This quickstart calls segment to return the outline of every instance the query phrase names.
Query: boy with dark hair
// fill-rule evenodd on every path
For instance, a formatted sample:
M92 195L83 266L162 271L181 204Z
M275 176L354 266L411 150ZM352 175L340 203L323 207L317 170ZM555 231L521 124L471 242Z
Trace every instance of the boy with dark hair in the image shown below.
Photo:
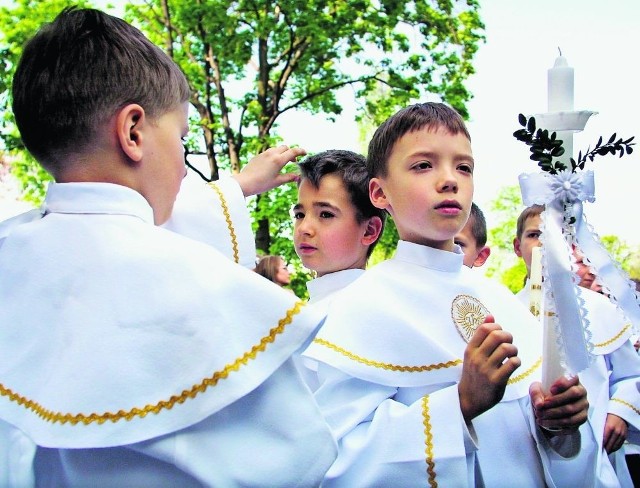
M454 237L454 243L459 245L464 255L463 264L469 268L482 266L486 261L490 254L490 248L486 246L487 238L487 230L485 217L481 209L474 203L472 203L468 220L463 229Z
M368 176L365 157L353 152L342 150L328 150L306 158L298 164L300 171L300 180L298 184L298 201L293 208L294 223L294 240L296 251L305 267L316 272L318 277L349 269L363 270L382 232L386 213L372 205L368 195Z
M158 227L169 218L185 172L182 138L186 137L189 91L185 77L171 59L128 23L96 10L68 8L40 30L26 46L13 80L13 109L25 145L54 177L39 213L19 217L0 225L0 446L0 485L5 486L236 486L264 486L265 480L276 486L316 486L335 456L334 441L312 398L297 373L290 356L308 342L321 319L286 292L251 271L238 266L211 247ZM265 156L276 168L295 158L301 152L285 149ZM246 173L237 184L246 191L257 188Z
M464 267L453 238L467 221L472 199L474 165L469 135L462 119L454 110L442 104L424 103L404 108L381 125L370 142L367 163L370 177L369 192L372 203L392 215L401 239L394 257L373 267L333 300L327 319L304 357L316 360L320 385L315 396L339 443L339 455L322 486L504 486L534 487L573 483L577 468L587 472L588 456L579 456L581 436L577 429L587 418L586 392L576 378L559 378L547 394L535 380L540 370L541 334L536 322L509 291ZM581 446L589 451L588 435L584 435Z
M354 152L343 150L328 150L309 157L298 163L300 178L298 185L298 200L293 208L295 249L304 266L316 272L316 278L307 282L310 303L325 315L332 300L340 290L353 282L364 273L367 262L383 230L386 215L384 211L373 206L368 195L368 176L365 157ZM303 360L306 367L299 368L309 388L316 390L318 381L314 362Z
M623 445L628 436L635 445L640 439L640 413L636 406L640 404L640 394L638 390L640 375L640 358L636 353L631 338L632 328L617 308L603 295L590 289L593 280L585 280L585 265L581 254L576 249L574 253L576 260L576 281L579 285L578 291L586 309L595 360L590 367L580 373L581 380L587 390L590 407L590 422L596 435L598 450L595 462L596 486L617 487L629 487L633 486L625 460ZM523 210L517 220L517 234L513 241L514 251L524 261L527 271L527 284L517 295L523 305L528 305L530 294L529 278L531 270L532 249L541 245L542 217L545 207L540 205L533 205Z

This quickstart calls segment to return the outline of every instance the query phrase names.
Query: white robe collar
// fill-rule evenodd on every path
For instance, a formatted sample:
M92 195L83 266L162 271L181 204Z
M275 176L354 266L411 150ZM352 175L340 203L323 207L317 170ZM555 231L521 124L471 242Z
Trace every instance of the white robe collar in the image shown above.
M307 282L307 288L310 296L309 303L315 303L329 297L338 291L342 289L360 277L365 271L361 269L348 269L331 273L314 279Z
M406 262L438 271L453 273L459 272L463 264L464 255L461 251L459 246L455 245L453 252L440 250L406 241L398 241L396 252L392 259Z
M153 211L147 200L141 194L130 188L120 185L108 183L50 183L45 200L41 208L42 214L53 213L78 214L92 214L127 215L137 217L147 223L154 224Z

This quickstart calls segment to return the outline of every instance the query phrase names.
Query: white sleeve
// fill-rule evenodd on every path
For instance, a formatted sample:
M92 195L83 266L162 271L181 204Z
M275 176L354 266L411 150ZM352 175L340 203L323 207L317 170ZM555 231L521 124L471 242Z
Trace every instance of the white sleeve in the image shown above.
M35 480L33 466L33 462L37 446L24 434L20 430L5 422L0 419L0 486L5 487L19 487L24 488L35 486Z
M607 412L617 415L626 421L629 426L628 437L631 443L640 444L640 358L629 340L622 346L606 356L607 365L610 372L609 381L609 393L610 399Z
M340 486L352 487L433 485L437 482L438 486L474 486L475 444L469 438L459 407L457 387L453 385L422 396L408 405L397 400L397 389L353 378L321 362L318 369L321 386L315 393L316 399L338 443L338 458L327 474L323 486L329 487Z
M183 182L170 218L162 227L212 246L234 261L250 269L255 267L256 250L249 212L242 190L234 178L226 177L209 184L196 176L189 174Z

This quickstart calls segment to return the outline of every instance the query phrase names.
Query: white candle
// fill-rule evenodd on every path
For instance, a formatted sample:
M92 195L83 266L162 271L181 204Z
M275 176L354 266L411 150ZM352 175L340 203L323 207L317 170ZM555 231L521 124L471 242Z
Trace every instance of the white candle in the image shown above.
M542 366L541 381L544 392L549 392L551 386L554 382L565 374L565 372L561 365L559 351L556 339L557 337L552 313L548 312L548 307L543 307L543 343Z
M533 247L530 265L529 288L529 307L532 314L536 317L540 316L542 305L542 274L541 251L541 247Z
M548 112L572 111L574 108L574 70L569 66L565 57L561 55L556 59L553 67L548 70Z

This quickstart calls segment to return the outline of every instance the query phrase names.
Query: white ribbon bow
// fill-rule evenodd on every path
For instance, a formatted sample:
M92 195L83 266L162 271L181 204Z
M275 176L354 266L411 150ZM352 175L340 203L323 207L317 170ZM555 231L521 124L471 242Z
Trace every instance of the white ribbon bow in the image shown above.
M582 301L579 297L572 267L572 242L573 238L590 264L604 287L609 292L611 301L618 306L630 321L637 332L640 328L640 303L635 291L635 284L629 280L625 273L604 248L597 237L591 232L584 216L582 202L595 202L595 187L593 171L574 172L566 170L554 175L546 173L521 174L519 178L523 201L526 206L537 204L546 206L543 215L544 231L542 237L544 244L543 250L544 276L550 285L548 297L555 314L556 332L559 332L561 356L570 372L576 373L587 367L592 358L591 353L593 346L590 342L591 335Z

